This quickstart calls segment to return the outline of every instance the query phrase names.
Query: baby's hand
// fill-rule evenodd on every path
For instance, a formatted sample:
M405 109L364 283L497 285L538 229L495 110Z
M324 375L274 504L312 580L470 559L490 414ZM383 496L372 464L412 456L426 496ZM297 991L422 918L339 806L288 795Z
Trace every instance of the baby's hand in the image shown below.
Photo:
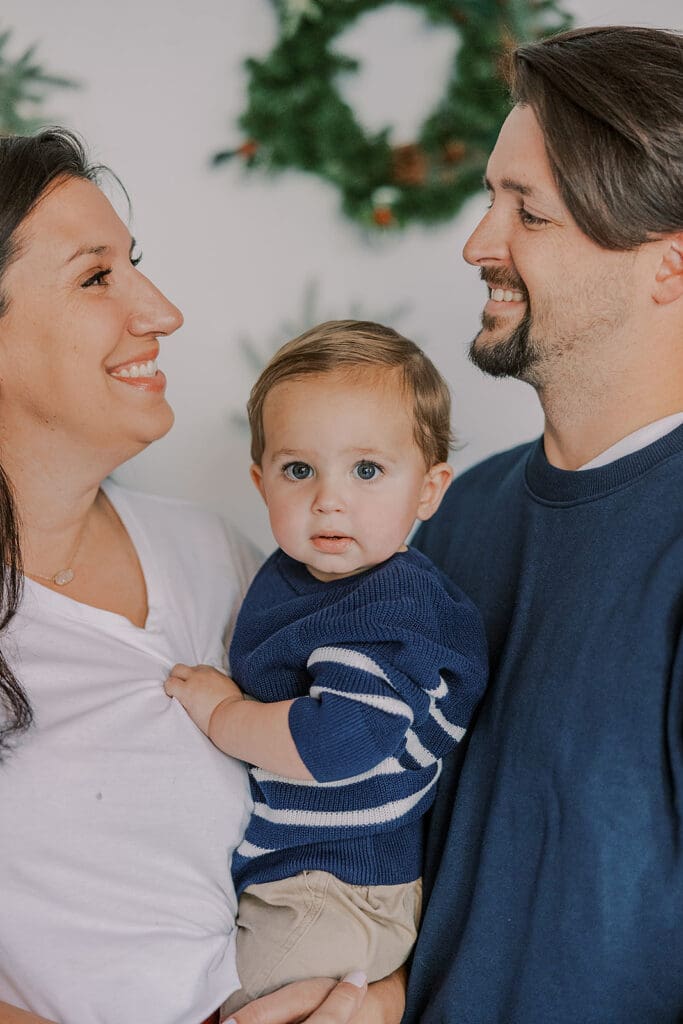
M182 664L175 664L165 684L165 691L171 697L175 697L183 706L197 726L208 736L211 717L218 705L228 701L240 701L244 699L242 692L234 681L223 673L207 665L192 667Z

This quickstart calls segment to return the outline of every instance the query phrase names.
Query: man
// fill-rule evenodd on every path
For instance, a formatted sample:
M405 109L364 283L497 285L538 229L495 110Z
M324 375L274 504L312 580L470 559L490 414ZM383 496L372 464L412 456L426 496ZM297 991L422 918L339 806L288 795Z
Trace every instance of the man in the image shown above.
M491 680L466 748L447 769L429 831L424 922L411 969L406 1020L412 1024L673 1024L683 1013L683 36L642 28L596 28L567 33L517 50L512 59L511 86L515 104L487 165L490 207L463 251L489 287L482 328L471 346L471 359L488 373L518 377L535 387L546 415L543 440L493 457L456 480L436 517L420 531L417 542L478 604L487 626Z
M405 1024L672 1024L683 1019L683 36L649 29L597 28L563 34L514 52L510 82L515 103L487 166L490 208L465 247L465 258L479 269L491 292L470 357L487 372L518 377L535 386L546 416L543 439L486 460L454 482L439 513L418 534L417 543L480 605L489 638L491 679L474 727L454 763L446 765L428 836L424 918L410 973ZM285 990L238 1014L239 1024L276 1024L302 1018L303 990ZM348 1021L365 994L361 978L341 984L309 1019ZM400 974L372 986L357 1020L396 1020Z

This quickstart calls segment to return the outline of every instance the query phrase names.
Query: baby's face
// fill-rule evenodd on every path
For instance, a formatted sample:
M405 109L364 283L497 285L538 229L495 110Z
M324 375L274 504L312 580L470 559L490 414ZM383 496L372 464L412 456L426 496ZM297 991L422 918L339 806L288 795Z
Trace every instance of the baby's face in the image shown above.
M261 466L252 466L252 475L268 507L271 527L278 545L293 558L305 564L316 578L326 581L351 575L384 561L403 547L416 518L427 519L435 511L451 478L450 468L443 463L428 470L413 435L412 400L401 387L396 372L371 368L350 377L341 371L277 384L265 399L263 414L266 443Z

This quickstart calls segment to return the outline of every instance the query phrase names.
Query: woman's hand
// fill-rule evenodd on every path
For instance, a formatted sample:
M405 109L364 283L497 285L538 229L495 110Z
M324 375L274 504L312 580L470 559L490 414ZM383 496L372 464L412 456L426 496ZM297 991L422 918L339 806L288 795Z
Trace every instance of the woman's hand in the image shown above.
M293 983L248 1004L229 1019L236 1024L352 1024L399 1024L404 1011L406 978L405 968L400 968L391 975L369 986L361 972L354 972L338 983L328 979L312 979Z
M242 692L234 681L223 673L207 665L192 667L182 664L175 664L165 684L165 691L171 697L175 697L183 706L196 725L208 736L211 717L214 711L220 704L244 700Z

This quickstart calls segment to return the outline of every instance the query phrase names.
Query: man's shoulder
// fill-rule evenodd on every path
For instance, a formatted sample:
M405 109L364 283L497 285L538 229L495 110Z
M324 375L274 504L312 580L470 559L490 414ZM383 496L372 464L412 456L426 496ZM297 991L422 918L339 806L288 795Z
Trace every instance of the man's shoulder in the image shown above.
M456 476L449 492L458 489L483 484L492 479L500 480L502 475L523 470L529 455L539 442L534 440L494 454L468 468Z
M458 562L462 553L462 544L470 536L473 529L481 530L484 521L490 522L495 509L503 509L506 518L519 503L526 492L524 487L525 471L530 455L540 442L536 441L518 445L513 448L493 455L469 468L455 479L448 490L438 511L430 520L422 525L412 542L433 560L440 569L447 570L452 555L446 555L454 544L458 551Z

